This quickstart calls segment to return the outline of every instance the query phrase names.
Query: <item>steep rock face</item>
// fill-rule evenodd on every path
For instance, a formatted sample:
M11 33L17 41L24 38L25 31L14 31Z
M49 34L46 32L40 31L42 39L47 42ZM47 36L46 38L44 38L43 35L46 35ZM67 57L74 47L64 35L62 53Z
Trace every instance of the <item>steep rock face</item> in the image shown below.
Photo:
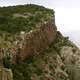
M31 32L28 33L30 34L27 34L24 42L23 45L20 56L22 60L23 60L29 57L29 56L36 55L34 54L38 53L45 48L47 48L49 45L50 44L54 41L56 37L57 29L55 24L55 20L54 19L50 19L50 20L43 24L42 24L40 28L36 29Z

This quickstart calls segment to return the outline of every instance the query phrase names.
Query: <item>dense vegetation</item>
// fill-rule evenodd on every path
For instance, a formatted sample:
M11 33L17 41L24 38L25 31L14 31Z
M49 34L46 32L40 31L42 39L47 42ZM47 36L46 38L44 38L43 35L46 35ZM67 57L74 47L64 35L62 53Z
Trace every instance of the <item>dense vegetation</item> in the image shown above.
M22 5L24 6L20 5L18 6L6 7L0 8L0 29L1 31L5 31L10 33L14 33L22 31L29 31L34 28L35 28L37 24L43 21L45 21L49 19L49 17L51 17L53 15L54 11L41 6L34 5L30 4L26 5Z

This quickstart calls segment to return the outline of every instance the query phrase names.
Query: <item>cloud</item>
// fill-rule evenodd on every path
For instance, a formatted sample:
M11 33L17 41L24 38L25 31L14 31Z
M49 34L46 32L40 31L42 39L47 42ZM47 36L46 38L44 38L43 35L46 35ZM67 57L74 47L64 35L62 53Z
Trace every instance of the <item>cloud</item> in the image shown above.
M65 8L67 9L63 8L55 8L55 10L56 14L55 12L56 19L56 23L58 27L59 25L58 29L62 31L75 30L80 30L80 12L79 8Z

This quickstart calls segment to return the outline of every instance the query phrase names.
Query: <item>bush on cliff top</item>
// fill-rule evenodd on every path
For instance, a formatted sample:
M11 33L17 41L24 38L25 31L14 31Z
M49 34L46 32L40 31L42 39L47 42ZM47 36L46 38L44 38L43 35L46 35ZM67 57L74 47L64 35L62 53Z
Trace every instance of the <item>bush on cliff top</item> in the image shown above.
M6 7L0 8L0 31L5 31L10 33L14 33L22 31L29 31L34 28L36 27L36 23L39 24L37 23L43 22L47 20L53 15L54 11L41 6L33 5L30 4L26 5L22 5L24 6L20 5L18 6Z

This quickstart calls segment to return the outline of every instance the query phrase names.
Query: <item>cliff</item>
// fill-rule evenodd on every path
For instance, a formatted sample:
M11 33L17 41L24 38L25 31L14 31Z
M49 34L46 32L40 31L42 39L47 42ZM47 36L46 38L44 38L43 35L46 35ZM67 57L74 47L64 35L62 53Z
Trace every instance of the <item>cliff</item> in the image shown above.
M22 5L10 7L4 7L0 8L1 13L0 14L0 43L1 59L9 57L11 62L16 62L16 59L20 57L23 60L28 57L38 52L42 49L47 47L52 41L54 39L55 39L56 31L55 20L54 11L50 9L45 8L45 7L34 5L29 4L27 5L23 5L22 7ZM54 38L53 37L50 36L54 36ZM48 39L49 37L50 39L50 40ZM44 46L43 44L44 41ZM52 22L53 20L53 24Z
M21 5L17 6L7 7L0 8L0 65L4 65L5 68L0 68L1 70L0 75L1 77L3 73L1 72L3 71L5 74L3 75L3 79L7 75L12 73L13 71L13 80L79 80L80 78L80 51L78 47L72 42L70 41L68 37L64 37L57 29L55 22L55 18L54 11L41 6L30 4L28 5ZM12 71L12 72L8 70L11 69ZM9 77L8 75L9 79L11 76ZM7 70L8 72L5 71Z
M37 29L31 31L33 32L29 32L26 36L24 41L23 44L22 50L20 56L22 60L23 60L29 57L30 56L35 55L41 51L46 48L53 42L54 42L54 41L56 37L57 32L57 28L54 21L55 21L55 19L51 19L49 20L44 24L43 24Z

